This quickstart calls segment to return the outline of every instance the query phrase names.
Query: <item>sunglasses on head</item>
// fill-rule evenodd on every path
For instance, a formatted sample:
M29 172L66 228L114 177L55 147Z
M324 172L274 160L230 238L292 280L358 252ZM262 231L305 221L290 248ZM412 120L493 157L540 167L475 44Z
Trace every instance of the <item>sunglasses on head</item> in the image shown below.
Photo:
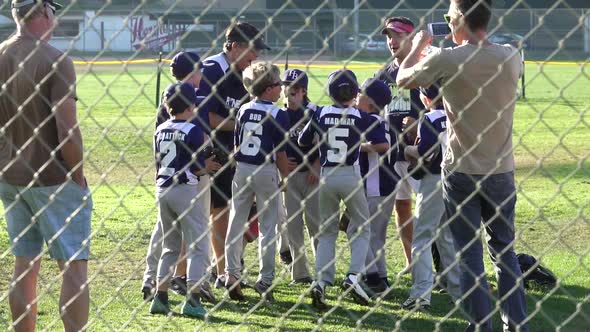
M47 2L45 2L45 4L50 10L51 8L52 13L55 15L57 10L54 6Z

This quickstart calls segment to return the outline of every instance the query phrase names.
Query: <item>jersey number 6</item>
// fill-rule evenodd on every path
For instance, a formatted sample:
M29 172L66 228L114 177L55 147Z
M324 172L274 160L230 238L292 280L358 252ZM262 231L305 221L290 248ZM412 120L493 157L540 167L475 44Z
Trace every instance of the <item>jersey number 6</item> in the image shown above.
M263 129L261 124L253 122L245 122L242 131L242 141L240 145L240 152L244 155L251 156L255 156L259 153L261 144L261 140L258 136L262 136Z

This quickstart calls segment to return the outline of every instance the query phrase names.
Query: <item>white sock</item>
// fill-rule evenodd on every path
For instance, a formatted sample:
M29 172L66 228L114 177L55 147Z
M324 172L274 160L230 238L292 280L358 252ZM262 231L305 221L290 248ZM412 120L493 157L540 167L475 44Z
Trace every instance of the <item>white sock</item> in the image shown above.
M355 274L350 274L348 277L351 281L354 284L358 284L358 282L357 275Z

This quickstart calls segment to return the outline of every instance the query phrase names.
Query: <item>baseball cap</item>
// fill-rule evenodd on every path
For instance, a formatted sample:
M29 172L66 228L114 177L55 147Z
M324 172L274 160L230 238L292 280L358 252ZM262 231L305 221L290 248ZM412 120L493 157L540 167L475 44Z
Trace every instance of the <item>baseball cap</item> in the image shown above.
M403 20L411 23L410 19L399 17L391 17L389 18L388 18L383 29L381 30L381 34L387 34L388 29L389 30L394 31L400 33L411 33L415 30L413 24L405 23L401 21Z
M351 87L354 94L358 93L359 89L357 79L355 74L349 70L341 69L333 72L328 78L328 91L330 96L333 97L338 93L339 89L347 86Z
M195 52L180 52L174 56L171 62L170 66L173 70L174 76L179 80L183 79L193 72L196 68L200 68L201 64L199 55Z
M258 36L260 31L252 25L246 22L239 22L228 29L226 33L226 42L242 42L249 43L251 40L255 49L260 50L271 50L265 43L262 37Z
M361 91L373 101L378 107L382 109L391 102L392 98L391 90L385 81L373 78L369 78L364 81L361 87Z
M304 71L297 69L289 69L284 72L282 81L284 85L296 85L300 86L305 89L309 88L308 87L308 79L307 75Z
M62 5L51 0L12 0L11 3L11 8L14 9L19 10L24 7L31 6L32 6L38 3L48 3L54 11L56 11L62 9L63 7Z
M439 95L439 89L440 85L437 81L427 88L421 87L419 89L420 93L427 97L427 98L431 100L435 100Z
M197 100L196 92L194 87L187 83L175 83L166 88L164 95L164 102L173 113L178 113L183 112L187 108L195 105Z

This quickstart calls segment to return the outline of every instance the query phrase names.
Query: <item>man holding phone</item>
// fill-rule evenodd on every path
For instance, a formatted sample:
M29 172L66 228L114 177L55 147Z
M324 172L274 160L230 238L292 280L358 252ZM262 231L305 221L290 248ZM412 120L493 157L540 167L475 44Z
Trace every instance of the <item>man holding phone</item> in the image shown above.
M420 86L427 87L438 80L442 80L444 104L447 117L448 146L443 159L443 197L449 225L457 248L461 255L463 301L469 324L466 331L492 331L492 299L499 299L504 331L528 331L526 301L521 281L521 271L514 252L513 245L515 239L514 218L516 198L512 136L513 115L515 107L517 84L522 65L518 50L510 45L499 45L487 41L487 27L491 17L491 0L452 0L445 18L449 25L453 42L459 46L436 50L420 61L420 53L432 42L432 35L425 31L419 32L413 40L411 50L400 66L397 81L399 86L410 89ZM498 277L498 297L491 295L484 271L482 243L479 239L482 222L485 227L488 249Z

